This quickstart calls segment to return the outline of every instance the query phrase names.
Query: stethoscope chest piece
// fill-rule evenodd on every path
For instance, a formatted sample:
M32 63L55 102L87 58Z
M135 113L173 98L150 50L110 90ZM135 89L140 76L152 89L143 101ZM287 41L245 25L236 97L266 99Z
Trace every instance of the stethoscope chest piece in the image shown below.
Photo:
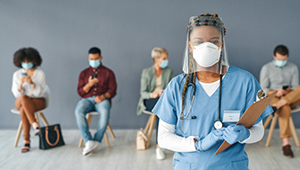
M216 130L222 128L223 127L223 123L219 120L216 120L213 125Z

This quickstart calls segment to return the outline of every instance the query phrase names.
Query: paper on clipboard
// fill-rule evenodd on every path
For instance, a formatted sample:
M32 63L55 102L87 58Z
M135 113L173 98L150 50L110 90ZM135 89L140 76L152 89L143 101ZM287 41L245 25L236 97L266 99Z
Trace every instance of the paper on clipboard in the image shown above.
M268 105L275 96L277 92L277 90L270 95L252 104L245 112L236 125L243 125L247 128L251 128L252 126L263 112ZM215 154L216 155L220 153L230 146L231 146L228 142L224 141Z

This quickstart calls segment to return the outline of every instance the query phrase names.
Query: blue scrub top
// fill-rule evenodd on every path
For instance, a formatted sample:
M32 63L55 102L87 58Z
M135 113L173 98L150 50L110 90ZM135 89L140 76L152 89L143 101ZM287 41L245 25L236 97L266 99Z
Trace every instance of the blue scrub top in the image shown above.
M200 138L206 137L210 132L214 130L213 124L218 118L218 108L219 88L215 91L213 95L209 97L206 93L197 79L195 83L196 91L193 105L189 117L196 116L196 119L190 119L180 120L182 96L182 91L186 77L183 81L184 73L173 78L170 82L152 111L154 113L163 121L169 124L175 125L177 135L182 137L197 136ZM236 143L216 156L215 153L222 143L220 142L205 152L175 152L173 159L173 167L175 170L190 169L204 170L211 169L224 169L239 170L248 169L248 156L244 150L245 144ZM240 110L240 118L248 107L256 101L256 94L261 88L254 76L250 73L246 71L233 66L230 66L223 80L222 85L221 116L221 121L225 110ZM192 86L189 86L186 93L184 114L187 114L191 104ZM265 117L273 112L272 108L269 105L257 120L255 124L262 120ZM224 128L231 124L235 124L236 122L224 123ZM183 134L179 128L179 123L181 123L181 128L185 134Z

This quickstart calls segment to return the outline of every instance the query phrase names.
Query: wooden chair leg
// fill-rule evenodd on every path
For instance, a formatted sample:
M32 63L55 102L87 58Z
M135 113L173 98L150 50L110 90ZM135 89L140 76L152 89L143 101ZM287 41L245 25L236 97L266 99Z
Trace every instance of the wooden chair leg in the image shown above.
M266 128L269 124L272 118L272 115L269 115L266 120L264 124L264 129L266 129Z
M105 130L104 137L107 147L110 147L110 145L107 133ZM89 127L92 119L92 117L94 115L89 114L87 114L86 117L88 125ZM107 128L110 132L113 138L115 138L115 136L110 125L108 123ZM80 147L78 148L82 147L83 142L83 138L81 136L78 147Z
M37 114L35 112L34 115L36 120L36 124L37 123L39 127L40 125L39 124L39 120Z
M83 138L81 136L79 143L78 148L81 148L83 143Z
M150 125L148 134L147 139L146 145L146 149L149 148L150 143L153 130L156 119L156 115L154 114L152 114L151 117Z
M17 146L22 130L22 121L20 121L17 133L16 138L14 143L14 147L18 147Z
M150 125L151 121L151 115L150 115L146 125L144 129L144 132L142 132L146 135Z
M275 113L275 115L272 119L272 121L269 131L268 137L266 143L265 147L266 146L267 148L270 144L270 143L274 129L277 122L278 114Z
M39 112L39 116L40 116L42 120L45 125L45 126L49 126L49 124L44 115L42 112Z
M297 147L299 147L299 142L295 127L291 116L289 121L290 127L290 129L293 137L295 141Z
M107 147L110 147L110 144L108 138L107 131L106 133L105 131L104 136L106 143Z
M88 114L87 114L86 117L88 125L89 127L93 116L94 115Z
M87 114L86 117L88 125L89 127L92 119L92 115L91 114ZM81 136L78 147L81 148L83 143L83 139Z
M115 135L109 123L107 126L107 128L112 136L114 139L115 137Z

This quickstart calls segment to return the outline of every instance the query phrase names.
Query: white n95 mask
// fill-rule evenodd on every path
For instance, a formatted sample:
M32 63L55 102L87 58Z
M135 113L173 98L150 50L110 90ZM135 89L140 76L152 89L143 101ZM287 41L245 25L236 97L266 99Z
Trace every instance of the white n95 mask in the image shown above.
M205 67L210 67L217 63L218 62L220 58L221 48L210 42L206 42L197 46L193 46L191 45L193 49L193 57L200 66Z

